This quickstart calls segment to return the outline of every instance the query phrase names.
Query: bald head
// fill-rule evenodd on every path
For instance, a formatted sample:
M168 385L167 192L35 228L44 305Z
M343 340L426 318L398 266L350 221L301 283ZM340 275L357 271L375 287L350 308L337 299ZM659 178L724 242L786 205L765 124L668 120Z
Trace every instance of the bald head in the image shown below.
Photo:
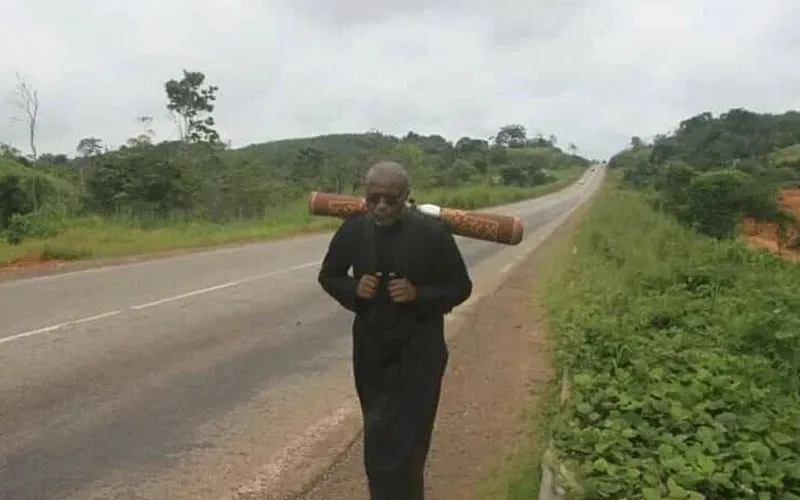
M373 165L368 171L365 176L365 185L375 184L392 185L407 191L410 186L410 182L408 174L405 168L397 162L382 161Z
M394 224L402 215L405 210L405 205L409 192L409 177L404 167L398 163L386 161L375 163L368 171L364 179L367 208L379 226L388 226Z

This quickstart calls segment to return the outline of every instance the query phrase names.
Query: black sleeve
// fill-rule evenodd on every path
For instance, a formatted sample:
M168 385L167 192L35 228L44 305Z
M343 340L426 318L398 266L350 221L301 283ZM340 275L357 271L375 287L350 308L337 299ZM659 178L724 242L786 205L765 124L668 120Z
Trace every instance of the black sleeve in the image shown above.
M318 281L324 290L345 308L352 312L357 312L357 298L356 294L357 280L347 273L353 264L354 225L352 220L346 220L337 230L332 237L326 254L322 262L318 277Z
M472 282L462 255L451 233L443 228L434 231L433 251L437 262L439 263L440 279L437 285L422 285L417 288L417 299L424 308L430 308L442 314L447 314L454 308L467 300L472 292Z

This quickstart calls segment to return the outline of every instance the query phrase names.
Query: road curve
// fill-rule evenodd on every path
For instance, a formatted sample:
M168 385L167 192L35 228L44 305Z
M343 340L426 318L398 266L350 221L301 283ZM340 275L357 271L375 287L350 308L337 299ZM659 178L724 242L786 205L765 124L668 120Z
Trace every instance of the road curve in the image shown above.
M343 400L354 397L350 375L350 316L323 293L315 281L318 267L331 233L208 251L169 258L0 283L0 500L218 499L249 479L322 418L335 413ZM602 168L561 192L492 210L524 217L527 237L572 208L598 186ZM476 282L504 265L517 249L496 244L457 238Z

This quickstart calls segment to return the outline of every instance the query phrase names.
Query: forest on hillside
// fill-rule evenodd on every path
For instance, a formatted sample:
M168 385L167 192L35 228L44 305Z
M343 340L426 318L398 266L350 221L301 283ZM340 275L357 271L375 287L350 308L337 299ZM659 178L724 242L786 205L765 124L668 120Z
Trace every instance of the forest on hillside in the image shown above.
M86 137L77 141L74 159L63 153L37 154L36 142L38 95L23 81L19 85L20 108L25 109L30 132L30 155L25 155L13 145L0 144L0 230L31 231L33 219L76 217L90 215L148 221L179 218L220 222L263 217L306 196L311 189L349 193L358 190L364 169L379 158L399 161L410 170L415 190L476 185L533 187L553 181L560 171L588 166L589 161L578 155L574 143L561 150L555 136L529 135L524 125L505 125L490 139L463 137L453 143L438 135L422 135L411 132L400 138L373 130L363 133L346 133L275 141L231 149L215 130L214 110L218 87L207 83L204 73L184 70L182 78L165 82L166 108L174 118L179 139L156 141L149 117L139 117L143 132L116 148L110 148L101 137Z
M655 137L651 144L633 136L629 147L609 160L609 168L621 170L626 186L649 190L653 194L652 201L662 209L676 216L682 223L708 235L720 238L737 237L741 218L748 217L777 224L782 234L789 235L791 226L798 227L797 218L781 208L778 197L781 190L800 187L800 111L789 111L779 114L757 113L738 107L716 116L707 112L682 120L674 132ZM782 242L789 246L797 246L800 240Z

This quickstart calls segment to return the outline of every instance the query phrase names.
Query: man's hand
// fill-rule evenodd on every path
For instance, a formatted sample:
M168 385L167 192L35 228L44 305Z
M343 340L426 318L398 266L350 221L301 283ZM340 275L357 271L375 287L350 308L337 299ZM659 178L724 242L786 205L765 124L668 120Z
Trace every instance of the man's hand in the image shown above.
M366 299L371 299L376 293L379 282L378 278L374 275L364 274L360 279L357 285L356 294L359 298Z
M416 287L405 278L400 278L396 279L392 279L388 285L388 289L391 300L395 303L406 303L415 301L417 297L417 292Z

